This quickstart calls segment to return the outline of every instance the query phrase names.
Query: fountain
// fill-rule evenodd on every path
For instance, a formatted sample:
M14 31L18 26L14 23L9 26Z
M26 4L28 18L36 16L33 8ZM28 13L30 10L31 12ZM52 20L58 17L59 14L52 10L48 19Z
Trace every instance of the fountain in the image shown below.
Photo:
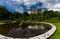
M0 25L0 35L1 33L0 37L1 35L3 39L4 37L7 38L13 38L11 39L15 38L19 39L18 38L24 39L22 38L28 39L26 38L31 39L35 39L33 38L40 39L45 39L49 37L54 33L56 29L55 25L49 23L43 22L24 22L21 24L16 23L8 24ZM53 31L53 29L54 29L54 30Z

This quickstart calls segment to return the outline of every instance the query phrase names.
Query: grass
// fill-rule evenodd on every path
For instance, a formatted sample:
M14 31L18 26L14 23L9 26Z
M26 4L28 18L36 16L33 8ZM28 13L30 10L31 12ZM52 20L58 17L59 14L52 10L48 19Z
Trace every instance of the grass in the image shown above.
M15 20L11 21L13 20L2 20L4 21L0 21L0 25L3 24L5 24L5 22L9 23L12 22L10 23L15 23L17 21Z
M44 22L48 22L53 24L56 25L57 30L56 31L51 37L50 39L60 39L60 20L44 20Z
M0 24L4 24L4 21L0 21Z

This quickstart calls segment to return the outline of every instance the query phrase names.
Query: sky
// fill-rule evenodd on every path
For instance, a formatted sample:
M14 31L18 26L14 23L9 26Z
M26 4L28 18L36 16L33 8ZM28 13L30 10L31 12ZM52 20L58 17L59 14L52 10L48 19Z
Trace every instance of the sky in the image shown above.
M60 0L0 0L0 6L4 6L10 11L14 12L14 11L23 13L24 11L31 10L38 8L41 8L43 10L47 10L45 9L49 10L60 11Z

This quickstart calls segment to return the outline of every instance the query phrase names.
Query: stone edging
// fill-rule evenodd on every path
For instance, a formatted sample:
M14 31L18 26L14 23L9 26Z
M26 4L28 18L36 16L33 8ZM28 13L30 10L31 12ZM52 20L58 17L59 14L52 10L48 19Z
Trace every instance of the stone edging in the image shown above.
M46 39L50 37L56 30L56 29L55 25L54 25L50 23L44 22L39 22L41 23L50 25L52 27L49 31L45 33L34 37L26 38L14 38L8 37L1 35L0 34L0 39Z

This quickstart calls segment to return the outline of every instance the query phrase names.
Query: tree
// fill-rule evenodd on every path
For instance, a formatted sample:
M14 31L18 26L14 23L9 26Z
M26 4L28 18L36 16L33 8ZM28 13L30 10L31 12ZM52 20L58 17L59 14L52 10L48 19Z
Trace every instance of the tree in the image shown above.
M10 13L4 6L0 6L0 16L2 20L4 20L9 19L11 11Z

